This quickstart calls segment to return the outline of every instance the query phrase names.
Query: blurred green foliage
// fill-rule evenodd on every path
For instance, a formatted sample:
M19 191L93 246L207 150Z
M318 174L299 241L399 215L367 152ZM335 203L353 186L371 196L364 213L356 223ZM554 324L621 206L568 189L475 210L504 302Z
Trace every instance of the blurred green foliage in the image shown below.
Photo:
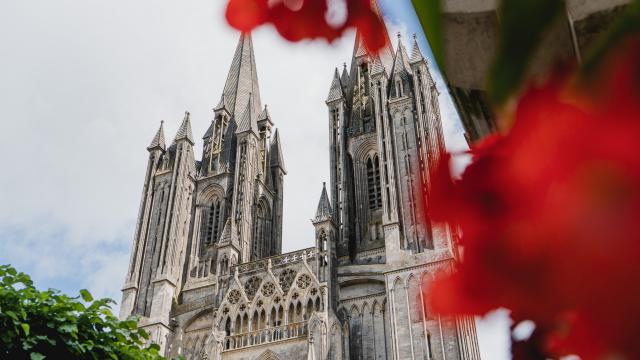
M52 289L40 291L35 288L29 276L8 265L0 265L0 359L29 359L33 360L48 359L116 359L131 360L164 359L158 354L159 347L155 344L145 347L144 345L148 336L144 330L138 328L135 317L121 322L112 313L109 306L115 303L110 299L94 300L88 290L80 290L80 297L72 298Z
M502 0L497 14L500 21L498 37L498 44L494 61L489 71L489 81L487 85L488 99L499 106L506 101L513 92L517 90L524 79L528 66L544 34L549 27L561 13L564 8L564 2L557 0Z

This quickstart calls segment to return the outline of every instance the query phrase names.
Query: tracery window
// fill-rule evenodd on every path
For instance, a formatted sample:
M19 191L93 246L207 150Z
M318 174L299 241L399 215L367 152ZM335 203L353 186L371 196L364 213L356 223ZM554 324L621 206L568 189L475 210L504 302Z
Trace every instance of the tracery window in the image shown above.
M378 158L377 154L367 159L366 168L367 166L367 181L368 199L369 209L374 210L380 208L382 205L381 195L380 172L379 158Z

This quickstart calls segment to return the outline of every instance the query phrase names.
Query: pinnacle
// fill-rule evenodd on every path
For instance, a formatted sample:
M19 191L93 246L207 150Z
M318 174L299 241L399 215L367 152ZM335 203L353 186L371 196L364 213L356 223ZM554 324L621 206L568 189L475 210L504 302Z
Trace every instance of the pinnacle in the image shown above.
M185 115L181 125L177 133L174 141L177 142L181 140L185 139L191 143L193 146L194 142L194 141L191 128L190 119L190 113L187 111L185 111Z
M413 34L413 46L411 58L410 63L414 63L425 60L424 59L424 57L419 47L419 45L417 39L416 34Z
M343 98L343 93L340 78L337 67L334 73L334 77L332 81L331 87L326 102L328 103L332 101L338 100Z
M257 136L258 132L258 128L256 120L256 114L255 110L253 97L251 93L249 95L249 100L243 113L238 123L238 126L235 133L240 133L248 131L253 131Z
M231 217L228 217L223 229L219 242L221 245L226 244L231 244L237 246L239 243L238 232L234 222L232 221Z
M349 84L350 80L349 73L348 75L347 67L346 63L343 63L343 69L342 74L340 79L341 81L342 86L345 87Z
M411 69L408 60L408 56L405 48L401 39L400 33L398 33L398 45L394 60L393 68L392 73L398 73L396 72L406 71L407 73L411 73Z
M323 187L320 199L318 205L316 214L313 222L320 222L326 220L332 219L332 210L326 188L326 184L327 183L323 182Z
M279 138L279 133L276 128L270 147L270 167L280 167L282 171L286 174L286 168L284 163L283 158L282 150Z
M164 132L163 128L164 120L162 120L160 126L155 135L151 143L148 147L147 149L151 151L151 150L160 149L164 151L166 149Z

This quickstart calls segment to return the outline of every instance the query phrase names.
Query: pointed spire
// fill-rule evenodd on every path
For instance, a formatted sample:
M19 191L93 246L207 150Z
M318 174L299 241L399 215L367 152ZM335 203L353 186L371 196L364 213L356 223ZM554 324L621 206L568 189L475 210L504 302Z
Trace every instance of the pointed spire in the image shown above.
M376 55L372 64L372 68L371 73L372 75L376 75L384 73L385 71L384 65L382 63L379 57L377 56Z
M382 64L387 72L389 73L391 69L393 61L393 50L391 47L391 43L388 36L387 30L385 25L384 35L387 44L381 48L376 55L380 57ZM359 65L357 59L365 55L370 55L364 43L362 35L359 31L356 32L356 36L350 69L352 74L357 65ZM384 24L384 20L382 16L376 1L372 0L371 3L373 12L377 15Z
M423 61L424 57L419 47L416 34L414 32L413 37L413 47L410 61L412 64L418 62Z
M238 126L236 130L236 134L248 131L253 131L258 136L258 129L254 104L253 96L249 93L249 100L243 113L239 121L238 122Z
M258 121L267 120L270 122L271 122L271 117L268 110L268 107L265 103L264 108L258 117Z
M283 159L283 155L279 138L279 133L276 128L270 147L270 167L280 167L284 174L287 173L285 165Z
M347 69L347 67L346 63L343 63L343 69L342 74L340 80L343 87L345 87L349 85L350 79Z
M262 108L258 82L254 52L252 42L251 35L247 33L242 33L239 40L231 65L220 103L216 108L227 107L231 114L237 117L242 115L242 113L246 108L250 98L253 97L254 114L259 113Z
M229 110L229 106L225 97L224 93L223 93L219 102L213 110L216 111L223 109L225 109Z
M174 141L177 142L184 139L188 140L193 146L194 142L194 141L191 128L190 119L190 113L186 110L184 118L180 127L177 133Z
M148 147L147 149L150 151L158 149L160 149L164 151L166 149L164 132L163 128L164 120L162 120L160 126L155 135L151 143Z
M337 67L334 73L334 77L332 81L331 87L326 101L327 103L344 98L343 93L343 92Z
M332 219L332 210L326 188L326 184L327 183L323 182L323 187L320 199L318 205L316 214L313 222L319 222L327 220Z
M229 244L237 246L239 245L239 240L237 228L234 221L232 221L231 217L228 217L223 229L220 239L219 244L224 245Z
M204 135L202 139L206 139L212 136L213 135L214 127L214 120L212 120L210 125Z
M408 61L408 57L406 49L403 44L400 33L398 31L398 47L395 56L393 66L392 74L404 71L410 74L411 73L411 69L410 65Z

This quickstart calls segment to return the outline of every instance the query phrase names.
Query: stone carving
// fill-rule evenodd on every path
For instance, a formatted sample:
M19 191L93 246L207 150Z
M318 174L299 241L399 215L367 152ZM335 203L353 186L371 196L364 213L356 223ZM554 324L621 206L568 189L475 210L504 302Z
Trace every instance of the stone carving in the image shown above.
M241 297L241 295L240 293L236 288L229 293L228 298L229 303L233 304L237 304L239 301Z
M306 289L311 283L311 277L307 274L303 274L297 279L296 283L297 287L301 289Z
M281 287L285 293L288 292L293 282L297 272L292 269L285 269L280 273L279 278L279 282Z
M267 283L263 285L262 289L262 293L265 297L269 297L273 295L275 291L275 284L271 282L267 282Z
M260 277L255 276L248 279L244 286L245 292L245 293L250 300L253 299L259 288L262 281Z

